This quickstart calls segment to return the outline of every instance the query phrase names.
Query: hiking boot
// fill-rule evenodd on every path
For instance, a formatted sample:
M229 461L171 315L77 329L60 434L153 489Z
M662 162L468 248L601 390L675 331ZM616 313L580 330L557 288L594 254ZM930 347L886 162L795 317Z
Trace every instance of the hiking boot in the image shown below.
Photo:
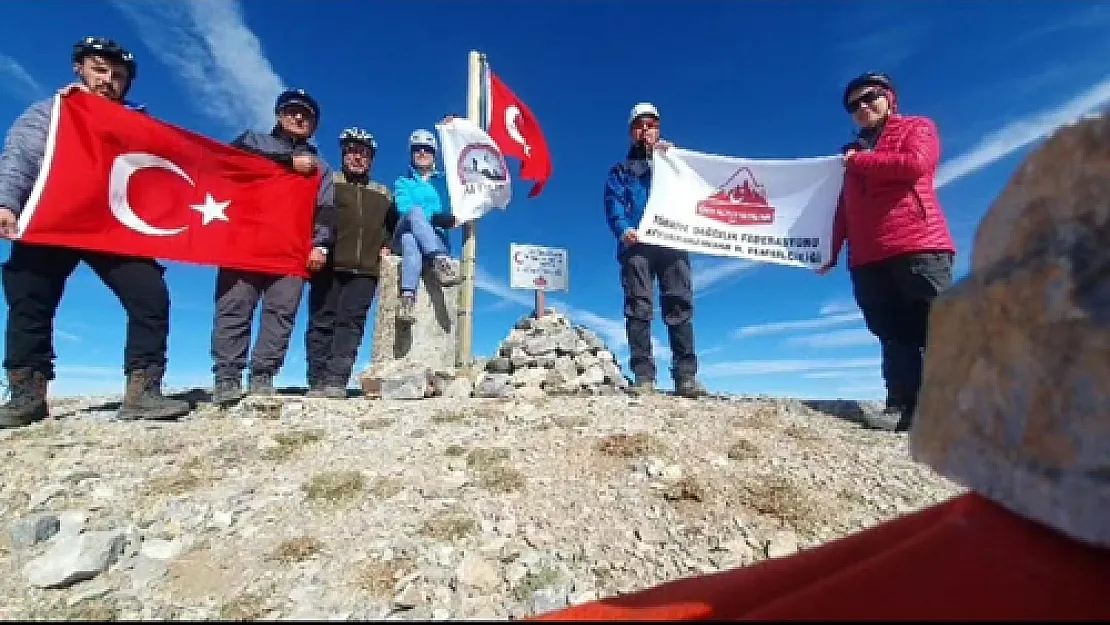
M249 379L249 394L256 396L272 396L277 394L273 384L273 374L262 372L251 372Z
M441 255L433 259L432 264L433 270L441 286L446 287L457 285L462 282L462 278L460 268L457 262L453 259L446 255Z
M415 294L407 294L402 294L397 313L397 320L402 323L413 323L415 320Z
M177 419L191 412L191 405L185 401L165 397L162 392L162 383L164 375L164 367L153 365L143 369L135 370L128 373L125 394L117 416L122 420L168 420Z
M637 395L650 395L656 393L655 380L651 378L647 378L637 377L629 389L632 394Z
M676 394L682 397L694 399L707 396L708 392L704 386L693 376L683 377L676 381L675 388Z
M27 369L8 370L8 391L10 395L8 400L0 409L0 429L9 428L23 427L44 419L49 415L49 411L46 397L48 381L44 373Z
M238 402L243 396L241 378L238 376L234 377L217 377L215 381L212 396L212 403L221 407L228 407Z

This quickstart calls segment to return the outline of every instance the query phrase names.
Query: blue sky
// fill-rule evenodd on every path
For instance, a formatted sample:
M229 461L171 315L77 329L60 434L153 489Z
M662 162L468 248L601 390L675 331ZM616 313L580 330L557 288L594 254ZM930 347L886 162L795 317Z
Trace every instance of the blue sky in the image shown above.
M487 356L532 303L532 293L507 288L510 242L569 248L572 290L551 297L554 304L601 333L626 363L618 269L600 201L606 169L627 150L626 116L633 103L650 99L663 111L663 136L688 149L747 157L786 158L833 154L853 130L838 101L844 81L866 69L882 69L896 77L903 111L935 118L944 144L940 194L960 250L958 273L965 274L976 225L1022 158L1052 128L1102 109L1110 100L1110 77L1104 61L1110 49L1110 4L1061 0L989 2L908 1L684 2L673 1L369 2L330 0L209 0L131 1L8 0L0 27L0 117L6 127L26 106L72 78L68 57L71 44L85 34L114 37L135 52L141 69L133 93L159 118L226 142L246 127L270 128L274 96L285 86L304 86L323 104L320 144L328 161L338 166L337 133L347 125L370 128L381 145L373 176L390 184L407 163L406 138L415 127L429 128L446 112L466 113L467 51L485 52L493 69L538 116L552 152L555 173L540 199L526 198L530 183L517 184L509 210L489 215L479 223L474 353ZM844 269L822 279L805 270L712 257L695 258L697 340L703 379L712 390L810 397L881 397L877 344L863 327ZM57 318L58 394L120 391L125 318L114 296L84 266L72 277ZM173 302L168 385L210 384L209 338L214 280L212 268L171 264L167 273ZM279 384L304 384L303 307ZM665 327L656 316L661 382L669 385ZM370 335L360 349L360 366L370 357Z

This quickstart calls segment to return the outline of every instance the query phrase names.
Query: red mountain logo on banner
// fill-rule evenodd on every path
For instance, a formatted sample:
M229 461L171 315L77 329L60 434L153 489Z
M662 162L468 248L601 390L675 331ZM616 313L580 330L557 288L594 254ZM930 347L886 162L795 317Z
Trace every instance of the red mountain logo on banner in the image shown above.
M723 223L736 226L757 225L768 225L774 223L775 208L768 203L766 189L757 181L749 168L741 167L712 195L696 204L696 214ZM739 178L741 182L730 187Z

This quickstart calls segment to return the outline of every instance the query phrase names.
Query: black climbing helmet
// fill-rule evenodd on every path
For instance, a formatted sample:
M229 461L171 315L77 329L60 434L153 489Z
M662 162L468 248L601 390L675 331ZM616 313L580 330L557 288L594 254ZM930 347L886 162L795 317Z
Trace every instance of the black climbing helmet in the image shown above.
M864 86L875 86L880 87L887 91L892 93L895 91L893 81L887 74L879 72L867 72L849 81L844 90L842 98L842 104L846 110L849 104L849 98L852 92Z
M298 88L287 90L281 93L276 100L274 110L276 115L285 107L291 104L300 104L310 109L318 122L320 115L320 108L316 100L303 89Z
M87 56L91 54L101 55L119 61L128 68L129 76L128 86L135 80L137 73L137 64L132 53L121 46L116 42L110 39L89 36L82 39L73 45L72 62L79 63Z

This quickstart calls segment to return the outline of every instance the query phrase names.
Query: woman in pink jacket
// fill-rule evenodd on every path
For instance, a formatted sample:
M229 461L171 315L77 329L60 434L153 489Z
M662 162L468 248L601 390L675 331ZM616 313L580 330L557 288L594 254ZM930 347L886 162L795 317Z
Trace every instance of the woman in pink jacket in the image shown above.
M844 148L846 173L834 227L832 258L818 273L825 275L835 266L844 243L848 243L848 263L855 298L869 330L879 339L882 350L882 373L887 389L886 409L876 425L901 431L909 430L921 382L928 317L932 301L952 283L955 248L942 207L936 196L934 180L940 157L940 141L935 123L927 117L900 115L895 89L888 75L868 72L850 81L844 91L842 104L860 129L854 142Z

